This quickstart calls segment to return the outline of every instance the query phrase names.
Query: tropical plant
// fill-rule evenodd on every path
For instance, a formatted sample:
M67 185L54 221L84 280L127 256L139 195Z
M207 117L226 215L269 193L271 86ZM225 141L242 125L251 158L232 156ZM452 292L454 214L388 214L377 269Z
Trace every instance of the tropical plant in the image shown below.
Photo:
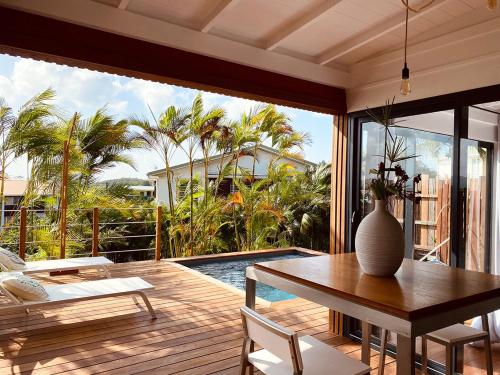
M11 157L13 153L12 145L9 141L9 132L15 122L15 117L11 107L9 107L3 98L0 98L0 159L0 205L2 208L2 213L5 202L4 194L6 174L6 170L12 159ZM2 214L1 222L0 224L3 225L4 218Z
M215 107L205 110L203 102L202 95L198 94L194 99L190 108L188 120L184 127L180 128L178 133L175 138L175 142L184 153L188 159L189 177L189 183L188 187L190 191L189 197L190 219L194 217L194 166L195 156L199 148L201 148L204 156L205 176L205 188L208 192L208 163L209 153L213 143L209 138L218 128L219 124L224 116L224 111L220 108ZM189 238L188 247L192 254L194 245L194 219L189 220Z
M178 135L181 130L185 128L189 118L189 112L185 109L179 109L173 106L169 106L157 119L150 109L150 113L154 121L153 125L147 120L135 116L130 119L130 124L137 126L143 131L139 136L147 147L155 151L160 157L164 163L166 176L168 195L169 218L173 225L177 223L174 198L173 194L174 184L172 179L173 175L171 168L172 159L179 146L178 139ZM170 237L170 254L175 257L181 246L177 237Z
M421 175L417 174L413 178L413 191L406 185L410 179L405 170L401 167L400 162L415 158L417 155L407 155L407 148L405 145L405 139L391 133L391 129L396 124L392 116L392 109L394 102L394 97L391 103L388 99L381 111L381 116L370 110L366 111L374 121L384 127L384 154L378 156L383 158L376 169L370 169L370 173L377 176L372 180L369 187L374 199L388 202L389 198L394 197L398 199L408 199L418 203L419 199L414 188L421 180Z

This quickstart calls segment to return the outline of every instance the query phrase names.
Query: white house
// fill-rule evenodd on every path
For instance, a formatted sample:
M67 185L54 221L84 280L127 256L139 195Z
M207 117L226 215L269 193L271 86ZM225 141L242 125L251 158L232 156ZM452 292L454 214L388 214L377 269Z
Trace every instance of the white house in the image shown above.
M257 151L257 155L255 167L255 179L262 179L267 177L269 164L278 157L279 153L273 148L266 146L260 146ZM168 203L168 189L165 169L160 169L148 173L148 178L153 181L156 193L155 195L156 203L161 204ZM189 179L189 163L183 163L172 167L174 189L173 194L174 199L176 199L179 182ZM210 156L208 169L210 180L218 178L221 165L225 165L230 161L230 157L226 155L222 161L223 154ZM288 164L300 171L304 171L309 167L315 166L315 163L308 161L291 157L284 157L278 162ZM243 156L239 158L238 165L244 170L252 170L253 162L253 156ZM204 179L204 166L203 159L199 159L194 161L194 175L199 177L202 182ZM232 178L229 175L221 185L220 190L224 193L232 192L233 186L231 182Z

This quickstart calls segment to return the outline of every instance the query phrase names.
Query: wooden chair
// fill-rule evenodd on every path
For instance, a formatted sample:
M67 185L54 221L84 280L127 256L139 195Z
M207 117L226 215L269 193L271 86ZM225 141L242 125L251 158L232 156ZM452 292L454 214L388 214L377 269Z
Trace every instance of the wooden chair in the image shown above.
M430 333L422 336L422 374L426 374L428 366L427 345L428 340L444 345L446 349L446 374L455 374L455 363L453 360L453 351L455 347L462 346L468 343L477 341L484 340L484 348L486 360L486 365L487 375L493 375L493 368L488 319L486 315L482 315L482 320L483 330L476 329L462 324L456 324ZM381 337L381 343L378 375L384 375L384 370L385 354L387 346L388 336L388 331L382 328Z
M247 307L243 307L241 310L244 333L244 340L241 361L240 374L245 375L248 368L252 375L254 367L269 375L283 375L287 374L302 375L333 374L338 375L360 375L369 374L370 367L338 351L326 344L310 336L297 337L297 334L271 321ZM255 343L259 344L263 349L254 352L253 347Z

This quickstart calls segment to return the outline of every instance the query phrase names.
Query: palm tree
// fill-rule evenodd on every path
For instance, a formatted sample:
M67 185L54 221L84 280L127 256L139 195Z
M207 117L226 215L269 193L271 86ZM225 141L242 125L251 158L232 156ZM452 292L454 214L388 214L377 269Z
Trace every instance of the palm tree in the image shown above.
M7 104L3 98L0 98L0 135L1 139L0 150L0 156L1 160L0 163L1 167L0 176L0 197L1 201L0 203L2 215L0 225L3 226L4 222L4 214L3 212L5 203L4 192L6 173L6 169L8 165L10 157L13 152L11 145L8 138L9 132L15 121L15 117L11 108Z
M141 141L138 135L130 130L130 125L128 121L123 119L118 121L114 120L113 116L108 115L105 108L101 108L93 115L89 118L85 120L77 122L75 134L76 141L82 155L82 186L85 190L99 173L120 163L129 165L134 168L133 160L123 153L141 146Z
M208 136L214 132L218 125L222 120L224 116L224 111L219 108L212 108L205 111L203 103L202 95L198 94L194 99L190 109L189 118L185 127L180 129L176 138L176 142L186 155L188 159L189 171L189 183L188 187L190 191L189 197L190 201L189 246L191 253L193 248L194 234L194 223L193 219L194 209L194 174L193 170L195 154L201 146L204 157L205 175L205 186L208 191L208 160L210 148L208 146Z
M134 117L129 120L131 124L137 126L143 130L140 136L146 145L157 153L164 163L166 173L167 183L170 218L173 225L176 226L176 219L175 204L173 196L173 186L171 166L171 162L174 155L179 146L177 136L180 129L184 129L189 118L189 112L185 109L179 109L174 106L170 106L157 118L152 114L154 121L153 125L147 120ZM170 243L171 256L177 256L176 251L180 250L178 241L174 235L174 244Z
M244 112L241 116L239 122L233 123L232 149L233 153L231 162L233 167L233 174L232 179L234 185L237 179L239 167L239 159L243 156L253 155L253 149L251 146L258 142L260 135L258 131L256 131L255 125L260 115L259 111L251 111L248 113ZM233 204L233 221L235 237L235 241L237 246L237 250L241 252L241 241L238 226L237 204ZM237 203L240 198L240 194L236 192L233 196L233 203ZM243 171L240 169L240 176Z
M38 181L33 176L36 166L35 162L53 148L58 139L54 136L57 131L52 120L59 115L52 103L55 97L55 93L50 87L44 91L36 95L25 103L18 112L8 136L8 141L15 157L26 154L29 168L31 163L31 173L28 173L28 190L25 195L28 199L34 192Z

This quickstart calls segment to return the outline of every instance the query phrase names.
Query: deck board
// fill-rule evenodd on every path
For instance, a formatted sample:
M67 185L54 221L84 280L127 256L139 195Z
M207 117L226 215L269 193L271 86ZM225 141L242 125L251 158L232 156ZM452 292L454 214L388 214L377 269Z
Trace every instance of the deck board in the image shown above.
M28 317L22 312L3 314L0 329L0 343L3 354L0 358L0 375L15 374L154 374L237 374L242 336L239 308L244 302L243 296L165 262L137 262L115 265L110 268L113 277L140 276L156 287L147 293L158 315L158 320L152 320L146 309L135 305L130 297L113 298L62 305L39 311L33 311ZM259 305L258 310L279 323L302 334L312 335L354 358L361 359L360 346L344 337L336 336L328 331L328 312L326 308L301 299L297 299L273 304L269 307ZM466 374L483 374L484 363L482 350L468 348L465 356ZM65 283L100 278L99 274L93 271L85 271L79 274L53 277L44 276L38 278L44 283ZM386 374L395 374L394 358L386 357ZM500 350L495 347L495 368L500 367ZM378 365L377 352L372 352L372 368L376 369Z

